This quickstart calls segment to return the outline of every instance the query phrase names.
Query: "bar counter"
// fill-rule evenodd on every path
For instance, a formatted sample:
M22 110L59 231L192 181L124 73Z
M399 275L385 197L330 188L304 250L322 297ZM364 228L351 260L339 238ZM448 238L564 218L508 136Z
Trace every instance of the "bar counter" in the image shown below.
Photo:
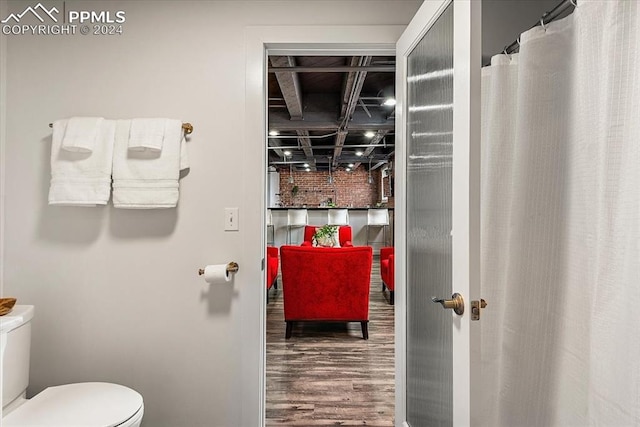
M294 206L289 207L274 207L268 208L273 211L280 210L296 209L319 210L340 209L348 209L349 211L356 210L362 210L375 209L375 207L338 207L340 206L334 207L314 207ZM393 211L394 207L381 207L390 210L388 211Z
M346 209L338 207L291 207L274 207L270 208L273 222L273 229L268 230L267 240L270 245L279 246L287 244L287 223L288 219L287 212L290 209L307 209L309 218L308 225L321 226L327 224L328 212L331 209ZM349 224L352 228L353 240L354 245L359 246L367 244L367 212L369 208L365 207L349 207ZM369 231L369 236L370 244L374 249L374 254L377 254L380 247L393 244L393 223L394 209L383 207L389 210L390 224L387 228L386 233L386 243L384 242L385 238L382 227L372 227ZM296 227L291 229L291 240L292 244L300 244L303 237L303 227Z

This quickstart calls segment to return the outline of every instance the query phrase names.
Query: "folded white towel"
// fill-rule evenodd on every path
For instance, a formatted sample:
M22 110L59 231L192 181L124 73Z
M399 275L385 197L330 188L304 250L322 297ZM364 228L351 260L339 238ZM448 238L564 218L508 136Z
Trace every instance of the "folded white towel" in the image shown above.
M183 134L181 121L167 119L165 123L163 147L160 152L152 152L146 151L138 152L129 150L128 144L131 125L131 120L117 120L116 132L113 162L113 200L115 208L143 209L164 208L171 208L176 206L179 198L179 171L188 167L188 160L186 150L186 142Z
M62 143L68 124L68 120L59 120L53 123L53 129L51 153L51 180L49 194L49 205L76 206L87 206L106 205L110 196L111 173L115 134L115 121L102 120L99 127L96 140L92 152L75 152L62 149Z
M149 118L151 119L135 119L131 120L131 125L128 146L129 150L138 151L144 151L148 150L153 151L162 151L165 129L168 119Z
M92 152L96 143L98 134L103 118L99 117L71 117L68 121L62 142L62 149L73 152L83 152L88 153Z

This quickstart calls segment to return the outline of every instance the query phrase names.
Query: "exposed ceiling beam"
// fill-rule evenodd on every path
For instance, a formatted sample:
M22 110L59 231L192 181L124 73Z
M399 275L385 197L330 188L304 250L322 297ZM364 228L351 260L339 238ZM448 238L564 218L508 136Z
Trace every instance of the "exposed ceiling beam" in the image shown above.
M276 72L275 74L286 104L291 120L303 120L302 94L297 73L289 70L295 67L295 58L290 56L270 56L271 64L287 71Z
M359 71L382 72L395 72L395 66L385 66L373 65L361 66L355 65L357 66L338 66L324 67L302 66L293 67L296 72L305 72L309 73L312 72L316 73L337 72L355 72ZM268 71L276 73L284 71L287 71L288 66L274 66L268 68Z
M270 165L287 165L291 164L296 165L301 167L304 163L308 163L313 170L314 165L305 159L298 159L294 156L292 161L274 160L269 162ZM343 156L338 163L342 165L350 163L356 163L359 158L354 155L348 156ZM376 164L388 164L387 156L377 156L371 160ZM328 158L324 158L324 160L321 156L316 159L315 163L320 166L324 169L329 162ZM372 165L372 170L376 169ZM333 159L332 162L333 165Z
M309 132L306 130L296 130L298 137L297 139L305 154L309 159L313 158L313 153L311 143L309 136Z
M372 171L379 168L380 167L385 165L389 162L385 160L386 161L381 161L375 164L371 169Z
M346 130L340 130L336 136L334 143L333 165L336 166L338 163L338 157L341 155L345 140L348 133Z
M301 148L298 146L289 146L283 145L277 148L271 147L267 149L272 150L282 149L283 150L287 149L292 150L298 150ZM344 147L350 149L357 148L363 148L370 147L370 144L349 144ZM334 147L332 143L331 145L314 145L313 148L316 149L330 149ZM395 147L395 144L385 144L384 147L387 148L391 148ZM378 144L377 147L381 147Z
M378 130L375 135L371 140L370 142L371 146L366 149L363 154L364 157L368 157L374 150L376 148L375 145L380 143L388 132L390 131L388 130Z
M298 137L298 141L306 156L309 161L309 167L313 170L315 170L315 165L311 141L309 137L309 132L306 130L298 130L297 133Z
M352 95L355 83L356 78L358 73L354 72L350 72L344 77L342 86L341 107L339 118L341 120L344 118L349 100ZM354 56L350 58L350 65L355 66L359 65L362 57L358 56Z
M301 59L294 56L269 56L269 130L280 130L280 136L269 137L268 150L268 163L289 169L290 164L281 161L294 162L293 168L303 170L302 165L307 162L312 170L327 170L328 166L341 169L351 162L355 167L370 166L374 169L387 164L390 150L394 150L394 136L395 125L394 108L382 107L381 91L375 92L384 84L388 84L390 73L395 72L394 61L382 61L378 58L365 56L343 57L340 61L332 60ZM380 72L374 82L368 82L368 72ZM364 131L375 131L376 135L369 139L363 137ZM332 88L327 97L317 89ZM284 150L290 150L293 155L284 157ZM365 85L369 92L362 92ZM363 154L356 157L356 152Z
M335 141L334 156L334 165L337 164L337 160L340 156L348 131L349 123L357 106L367 73L367 71L351 71L345 78L342 95L341 110L339 119L341 122L341 126ZM372 56L355 56L350 59L350 66L368 66L371 62Z
M359 102L359 104L363 109L369 118L373 117L372 116L367 106L360 97Z
M340 127L341 123L337 121L302 121L298 122L278 120L271 120L268 127L273 130L284 131L295 131L299 130L318 131L335 131ZM349 129L356 131L364 131L374 129L391 131L395 129L395 120L390 120L385 122L369 123L355 123L353 122L349 124Z
M367 72L365 71L356 71L352 72L349 72L344 81L342 93L342 97L341 110L339 119L341 120L345 119L349 120L353 114L357 105ZM368 65L371 61L371 56L355 56L350 59L351 65Z

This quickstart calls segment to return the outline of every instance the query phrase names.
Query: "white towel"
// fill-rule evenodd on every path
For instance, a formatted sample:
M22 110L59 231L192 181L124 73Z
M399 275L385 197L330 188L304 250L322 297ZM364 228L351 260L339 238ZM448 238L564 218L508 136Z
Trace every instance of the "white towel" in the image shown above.
M128 144L131 124L131 120L118 120L116 130L113 164L113 200L115 208L143 209L164 208L171 208L176 206L179 198L179 171L188 167L188 160L186 150L186 142L183 134L181 121L168 119L165 123L163 147L161 152L153 152L145 151L139 152L128 150Z
M98 134L103 118L99 117L71 117L68 121L62 142L62 149L73 152L91 153L95 146Z
M162 151L165 129L168 119L150 118L152 119L135 119L131 120L131 125L128 146L129 150L138 151L144 151L148 150L153 151Z
M97 136L92 152L73 152L62 149L62 143L68 124L68 120L59 120L53 123L53 129L51 153L51 180L49 194L49 205L76 206L87 206L106 205L110 196L111 173L115 134L115 122L110 120L102 120L98 129Z

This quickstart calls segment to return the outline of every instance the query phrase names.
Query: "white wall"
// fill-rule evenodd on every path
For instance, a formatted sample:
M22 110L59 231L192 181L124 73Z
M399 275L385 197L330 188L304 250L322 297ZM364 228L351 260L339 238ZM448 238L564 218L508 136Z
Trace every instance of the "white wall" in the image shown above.
M144 426L242 426L244 403L252 392L239 386L244 371L258 369L242 365L243 331L254 327L243 323L248 311L260 306L256 295L262 285L260 261L249 248L260 243L261 235L247 235L246 228L259 229L261 201L244 194L262 181L258 151L249 160L241 154L252 151L244 143L245 74L244 27L251 25L288 25L407 24L421 1L66 1L66 9L126 11L123 36L4 36L1 54L7 70L0 75L0 86L7 89L1 100L7 116L1 124L4 183L4 223L1 288L4 296L16 296L21 304L35 304L30 395L57 383L98 380L122 383L140 391L146 403ZM75 115L97 115L109 118L168 116L192 122L195 128L189 142L191 171L181 182L179 208L154 211L130 211L107 208L68 208L47 206L51 121ZM233 286L210 288L196 275L199 266L235 260L241 265ZM240 232L223 232L223 208L240 206ZM9 1L8 12L20 12L34 1ZM43 5L61 7L61 2L46 0Z
M483 64L490 62L491 56L501 53L505 47L517 39L521 33L527 30L538 21L544 13L551 10L559 4L561 0L482 0L482 26L483 30L482 37Z

